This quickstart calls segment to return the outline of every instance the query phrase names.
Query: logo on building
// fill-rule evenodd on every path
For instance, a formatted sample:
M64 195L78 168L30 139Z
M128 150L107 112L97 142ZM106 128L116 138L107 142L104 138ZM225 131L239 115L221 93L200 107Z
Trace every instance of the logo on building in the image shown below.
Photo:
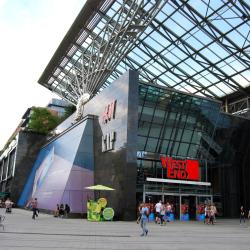
M199 181L200 179L200 175L199 162L196 160L189 160L191 159L181 160L174 159L171 157L161 157L161 161L162 165L163 168L167 169L167 178L173 179L188 180L192 180Z
M114 149L114 143L116 138L116 134L113 130L113 132L111 132L107 134L102 136L102 152L104 152L109 151Z
M102 123L104 124L109 123L107 122L115 118L116 104L117 101L115 100L113 101L108 105L106 106L102 115Z

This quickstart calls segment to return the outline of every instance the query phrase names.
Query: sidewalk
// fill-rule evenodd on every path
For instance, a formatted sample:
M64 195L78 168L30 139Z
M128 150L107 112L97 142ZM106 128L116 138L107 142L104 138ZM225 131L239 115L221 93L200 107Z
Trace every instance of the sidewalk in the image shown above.
M4 210L0 208L0 214L6 215L5 226L5 232L0 227L0 249L8 250L11 249L22 249L26 250L35 249L103 249L121 250L123 249L136 250L145 250L150 249L154 250L161 249L169 249L173 250L180 249L196 250L210 249L215 250L219 249L232 250L250 250L250 223L247 222L240 225L238 220L218 220L217 225L205 225L201 222L178 222L171 223L166 226L157 225L153 223L148 223L149 235L146 237L140 237L141 230L138 224L134 222L89 222L84 219L65 219L55 218L50 215L42 214L35 220L31 220L32 212L19 209L14 209L12 214L4 214Z

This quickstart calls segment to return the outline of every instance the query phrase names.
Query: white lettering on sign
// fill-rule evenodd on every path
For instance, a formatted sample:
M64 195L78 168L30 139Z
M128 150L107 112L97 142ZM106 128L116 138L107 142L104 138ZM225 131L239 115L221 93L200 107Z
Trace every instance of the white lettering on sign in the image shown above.
M114 132L111 132L107 134L102 136L102 152L104 152L109 151L114 149L114 144L116 137L116 132L112 131Z

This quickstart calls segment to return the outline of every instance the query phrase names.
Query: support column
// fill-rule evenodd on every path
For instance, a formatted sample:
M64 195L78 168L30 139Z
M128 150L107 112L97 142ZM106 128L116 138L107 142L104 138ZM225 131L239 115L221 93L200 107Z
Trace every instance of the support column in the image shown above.
M225 102L225 112L228 113L228 101L226 97Z

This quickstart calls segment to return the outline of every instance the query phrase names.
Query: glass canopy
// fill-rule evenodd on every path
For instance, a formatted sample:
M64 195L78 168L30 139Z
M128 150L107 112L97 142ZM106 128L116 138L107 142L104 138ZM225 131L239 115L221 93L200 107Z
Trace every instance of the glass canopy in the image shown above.
M244 97L249 96L250 76L250 0L171 0L167 1L151 0L119 0L115 1L109 0L104 1L88 0L62 42L38 82L72 103L76 104L83 88L79 83L84 77L85 90L93 96L111 83L127 70L131 69L139 71L140 82L148 82L169 87L196 95L219 99L235 92L240 92Z

